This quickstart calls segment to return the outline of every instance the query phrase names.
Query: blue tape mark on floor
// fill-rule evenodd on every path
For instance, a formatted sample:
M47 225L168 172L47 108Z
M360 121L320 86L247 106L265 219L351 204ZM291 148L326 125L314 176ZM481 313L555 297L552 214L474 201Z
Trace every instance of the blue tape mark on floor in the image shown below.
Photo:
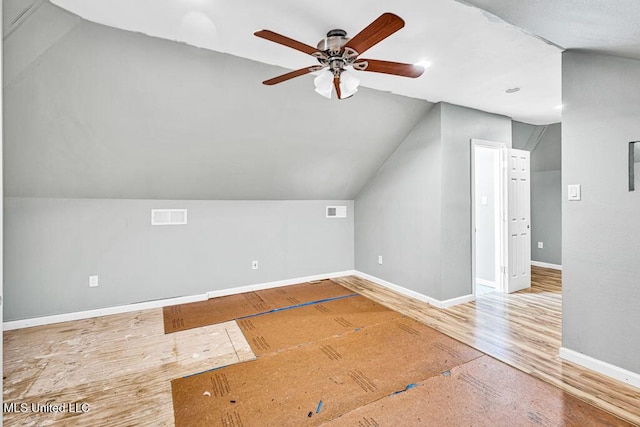
M323 402L324 401L320 400L317 407L316 413L318 413L321 411L323 404Z
M273 309L268 311L263 312L249 315L242 317L237 318L234 320L240 320L272 313L289 310L302 307L319 304L323 303L352 297L359 296L359 294L355 293L341 296L333 297L320 300L313 301L307 302L285 307Z
M294 305L286 307L278 308L264 312L254 314L234 319L235 320L239 320L258 316L266 314L278 312L297 308L307 306L348 298L356 296L359 296L359 294L355 293L346 295L308 302ZM193 376L203 373L214 371L225 367L230 365L226 365L224 366L218 367L185 376L182 378L187 378ZM318 411L322 408L322 400L319 404Z
M387 397L389 397L402 393L418 386L418 384L412 383L411 383L407 385L405 389L394 392L388 395Z
M205 373L215 371L232 365L224 365L222 366L221 366L202 371L184 376L181 378L186 378ZM258 359L252 359L254 360L250 360L239 362L237 363L243 363L252 361Z

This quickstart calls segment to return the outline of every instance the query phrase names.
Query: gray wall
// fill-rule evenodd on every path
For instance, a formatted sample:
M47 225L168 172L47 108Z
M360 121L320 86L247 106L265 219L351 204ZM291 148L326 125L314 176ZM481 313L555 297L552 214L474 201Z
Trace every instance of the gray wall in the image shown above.
M640 61L576 51L568 51L563 54L563 82L562 177L563 185L582 184L582 200L568 202L563 190L563 346L570 349L640 374L640 334L638 330L640 317L640 192L628 192L628 142L640 139Z
M200 293L245 285L353 269L353 201L182 201L6 198L5 203L5 321L85 310ZM150 226L151 208L188 208L188 224L184 226ZM347 219L325 219L325 205L347 205ZM99 275L99 288L88 288L89 275ZM252 260L259 260L259 270L251 270Z
M562 198L561 173L561 123L544 126L537 126L513 121L513 147L531 151L531 223L532 227L531 256L533 261L562 265L562 220L561 216ZM543 249L539 249L537 244L541 241L544 245Z
M471 214L470 139L475 138L506 142L511 146L511 119L441 102L427 114L362 191L355 200L356 218L355 233L356 269L436 299L443 300L471 294ZM377 255L383 255L384 265L377 265Z
M550 171L531 171L531 216L532 232L531 253L532 261L535 261L557 265L562 265L562 196L561 173L560 169ZM543 242L543 249L538 249L538 242Z
M512 121L512 148L519 149L526 149L525 147L531 136L538 126L526 123L516 121Z
M536 147L532 152L531 157L531 168L532 172L556 170L561 170L561 156L562 152L561 135L561 126L560 122L555 124L547 125L545 130Z
M355 268L360 271L435 298L439 298L441 256L439 244L441 237L441 219L440 204L442 156L441 131L441 104L436 104L426 115L380 169L355 200ZM383 265L378 264L378 255L383 256Z

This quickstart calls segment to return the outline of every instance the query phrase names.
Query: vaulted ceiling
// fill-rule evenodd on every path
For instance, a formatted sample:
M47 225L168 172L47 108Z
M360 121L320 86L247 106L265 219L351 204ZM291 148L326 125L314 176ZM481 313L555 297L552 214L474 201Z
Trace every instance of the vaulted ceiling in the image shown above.
M433 104L428 102L365 88L349 99L339 102L321 97L311 90L312 76L305 76L275 90L261 84L262 78L287 71L279 67L92 23L76 17L45 1L6 34L5 43L7 66L4 78L5 112L4 164L5 196L89 198L212 199L352 199Z
M52 0L63 9L45 0L7 0L3 1L5 121L4 150L5 196L186 199L352 199L435 102L444 101L500 114L534 124L560 121L560 56L563 48L593 49L640 59L640 1L623 0L613 3L602 0L540 1L473 0L463 3L451 0L375 2L300 2L292 0L222 2L218 0ZM431 61L433 65L417 80L363 72L361 90L347 101L326 100L313 92L313 75L304 76L273 87L262 86L262 80L314 63L311 57L252 36L253 31L264 27L313 45L330 29L341 28L353 35L386 10L404 17L407 26L367 52L368 57L404 62ZM521 91L508 95L504 90L516 87Z
M372 2L367 0L304 2L296 0L238 0L231 2L215 0L108 0L88 2L84 0L51 0L57 4L91 21L171 40L176 40L205 48L291 69L297 69L317 63L315 59L297 51L256 38L253 34L257 29L268 29L314 46L332 29L339 28L353 36L384 12L392 12L405 19L405 27L368 51L365 57L412 63L427 59L433 65L418 79L406 79L374 73L359 73L363 86L434 102L444 101L512 117L517 120L538 124L559 121L561 112L556 108L561 102L560 81L560 49L525 32L479 9L451 0L401 0ZM517 93L509 94L504 91L516 87L522 89ZM274 76L264 74L263 80Z

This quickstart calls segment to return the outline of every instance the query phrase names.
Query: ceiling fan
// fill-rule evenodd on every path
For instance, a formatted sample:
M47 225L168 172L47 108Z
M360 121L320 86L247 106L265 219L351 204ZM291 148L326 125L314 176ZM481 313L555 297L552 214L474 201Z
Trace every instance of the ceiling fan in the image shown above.
M423 66L380 60L358 58L362 53L404 27L404 21L396 15L391 13L384 13L365 28L353 38L349 38L344 30L336 29L329 31L326 37L319 42L316 48L268 30L260 30L253 34L259 37L292 48L315 57L320 64L290 72L262 82L266 85L274 85L309 73L327 69L315 78L316 92L330 99L334 87L338 99L343 99L351 96L356 92L360 81L356 75L345 69L349 66L356 70L388 74L414 78L419 77L424 71Z

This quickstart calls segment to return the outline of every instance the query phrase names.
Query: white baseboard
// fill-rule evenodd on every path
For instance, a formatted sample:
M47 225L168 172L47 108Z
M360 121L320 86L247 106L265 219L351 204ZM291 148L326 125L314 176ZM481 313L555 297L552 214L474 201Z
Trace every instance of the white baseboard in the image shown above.
M562 265L553 264L549 263L534 261L532 259L531 264L532 266L536 266L538 267L554 269L558 270L562 270Z
M475 300L474 295L470 294L455 298L441 301L400 286L360 271L355 271L353 274L360 277L388 288L399 293L427 303L439 308L446 308Z
M564 347L561 347L559 351L560 358L607 376L640 389L640 374L626 370L617 366L594 358Z
M353 269L347 271L330 273L311 276L301 277L276 281L230 288L226 289L207 292L207 297L212 298L229 295L268 289L273 288L308 282L352 275L355 273Z
M4 322L2 327L5 331L64 322L130 312L156 308L160 308L166 306L201 301L208 299L206 293L196 295L171 298L111 307L54 315Z
M482 285L487 286L492 288L496 288L496 282L478 278L476 278L476 283Z
M209 292L202 294L150 301L84 311L47 316L4 322L2 327L5 331L64 322L143 310L206 300L210 298L270 288L338 277L353 275L355 271L348 271L309 276L265 283L244 286Z
M475 301L476 297L472 294L467 294L469 295L465 295L458 297L454 298L440 301L440 305L436 307L441 308L446 308L465 303Z

